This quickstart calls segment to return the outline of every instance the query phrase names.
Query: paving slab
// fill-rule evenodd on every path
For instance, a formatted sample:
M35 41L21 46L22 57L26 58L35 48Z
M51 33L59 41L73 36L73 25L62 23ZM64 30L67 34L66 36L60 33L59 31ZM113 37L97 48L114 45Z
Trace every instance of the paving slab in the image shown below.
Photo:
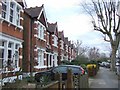
M111 69L108 68L100 67L100 69L97 74L96 76L92 77L89 78L89 87L92 88L107 88L105 89L110 88L118 88L116 89L120 90L120 80L118 80L118 77L115 72L109 70Z

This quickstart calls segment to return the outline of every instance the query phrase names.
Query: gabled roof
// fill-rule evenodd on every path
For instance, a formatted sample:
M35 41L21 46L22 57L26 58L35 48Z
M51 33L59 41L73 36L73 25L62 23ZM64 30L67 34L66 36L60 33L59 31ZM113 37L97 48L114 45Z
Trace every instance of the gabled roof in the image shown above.
M68 41L68 46L71 47L71 41Z
M26 8L25 11L27 14L33 18L37 18L39 15L42 9L42 5L41 7L37 7L31 8L33 7L29 8Z
M59 33L59 38L64 41L64 32L63 31L59 31L58 35Z
M68 37L65 37L64 42L64 43L68 45L69 44L68 41Z
M35 18L41 22L41 23L47 27L48 27L47 23L47 19L45 14L44 5L40 6L42 7L39 7L35 6L37 7L26 8L25 11L31 18ZM43 20L43 18L44 18L44 19Z
M58 32L57 22L55 23L49 23L48 21L47 25L48 23L48 29L47 30L52 33L55 33L56 29Z

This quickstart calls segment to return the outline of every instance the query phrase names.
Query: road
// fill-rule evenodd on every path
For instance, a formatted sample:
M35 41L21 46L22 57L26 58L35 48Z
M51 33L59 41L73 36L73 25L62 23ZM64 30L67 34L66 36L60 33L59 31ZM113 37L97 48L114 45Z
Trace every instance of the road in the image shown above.
M115 72L110 71L108 68L100 67L100 69L97 74L96 76L89 78L89 87L92 88L117 88L115 89L120 90L120 81L118 81L118 78L116 74L115 73Z

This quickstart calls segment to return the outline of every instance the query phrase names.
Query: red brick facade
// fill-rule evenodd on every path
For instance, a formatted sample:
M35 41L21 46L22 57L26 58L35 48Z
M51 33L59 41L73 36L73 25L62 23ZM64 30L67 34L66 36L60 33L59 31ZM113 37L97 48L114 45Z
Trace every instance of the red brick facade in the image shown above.
M20 69L21 67L22 69L22 62L23 56L22 58L23 48L22 43L24 42L23 37L23 6L19 5L21 6L17 5L20 4L15 1L11 2L4 2L4 0L0 0L0 39L1 37L0 41L1 45L0 46L0 59L2 62L0 62L1 63L2 63L2 67L0 67L0 68L2 71L0 73L2 72L2 77L4 78L14 76L16 76L16 74ZM20 8L18 13L16 14L19 14L18 19L16 18L11 18L12 16L9 16L8 11L9 13L10 8L9 9L5 9L5 11L2 7L2 5L6 5L6 7L10 7L7 4L15 3L13 5L14 11L13 9L13 14L14 12L13 17L14 17L15 12L17 12L14 6L15 5ZM4 15L3 13L4 10Z
M2 37L2 40L0 40L3 44L3 46L1 43L0 50L0 54L2 54L2 58L1 56L0 59L4 59L4 61L8 60L9 58L13 58L14 60L14 64L16 63L17 70L18 68L20 69L15 72L18 72L22 67L22 72L24 73L28 73L33 72L33 73L49 69L49 68L60 65L62 60L69 60L69 61L73 60L76 56L75 48L74 47L68 39L69 38L65 37L64 36L63 30L59 32L57 22L55 23L48 23L45 15L44 6L31 8L25 8L23 12L23 5L24 4L15 2L15 4L20 4L22 8L21 7L19 21L20 25L16 25L10 22L9 19L6 19L6 21L4 16L0 17L0 29L1 27L0 34L1 32L0 37ZM11 76L15 76L16 74L12 72L13 69L14 71L14 68L10 69L6 67L6 71L9 70L7 71L11 70L11 71L8 75L9 77ZM19 57L17 64L16 62L16 58L15 54L20 54L18 55ZM0 14L2 13L2 9L3 10L0 4ZM3 73L3 77L6 78L6 73ZM0 0L0 2L2 5L4 4L7 5L6 2L2 3ZM7 49L3 50L3 49L7 47ZM9 17L11 18L10 20L14 18ZM6 15L8 14L6 11ZM18 22L14 20L16 23ZM3 56L7 55L6 56L6 57Z

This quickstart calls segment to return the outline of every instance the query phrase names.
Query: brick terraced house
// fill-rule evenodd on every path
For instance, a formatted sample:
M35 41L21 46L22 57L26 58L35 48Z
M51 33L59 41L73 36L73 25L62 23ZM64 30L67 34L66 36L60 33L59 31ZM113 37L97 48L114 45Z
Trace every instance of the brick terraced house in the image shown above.
M42 71L46 69L47 69L46 50L46 36L47 32L46 32L48 25L47 26L47 21L44 9L44 5L40 6L42 7L37 7L29 8L25 9L24 18L24 44L23 65L23 72L30 74L28 73L33 72Z
M63 31L59 31L58 46L58 65L59 65L62 63L60 62L64 60L64 32Z
M0 84L6 82L11 81L16 78L17 78L16 73L21 70L22 66L22 57L23 59L22 55L23 47L22 43L24 42L23 37L23 11L24 13L23 8L27 7L26 6L25 1L21 0L23 2L18 2L15 0L10 1L6 0L0 0L0 75L2 75L2 78L0 78L0 82L2 79L2 83L1 81ZM21 78L21 76L18 77Z
M64 60L68 60L68 46L69 44L68 37L65 37L64 42Z
M22 78L23 75L30 75L30 73L35 74L36 72L45 71L51 68L52 67L60 65L62 60L67 60L71 61L72 60L76 57L76 53L74 45L69 41L68 42L68 37L64 37L64 32L62 31L58 31L58 26L57 22L55 23L51 23L47 22L47 18L45 12L44 5L43 5L39 7L35 7L27 8L26 2L23 0L19 0L22 2L17 2L17 0L13 0L8 2L7 0L0 0L0 85L2 79L2 83L8 82L12 82L13 80L17 78L17 72L23 71L23 74L19 75L19 79L23 79Z
M75 48L74 44L71 44L71 60L74 60L76 58L77 54L76 48Z
M48 30L50 33L50 42L52 53L53 53L52 62L51 62L53 66L58 66L58 29L57 22L55 23L48 23Z

